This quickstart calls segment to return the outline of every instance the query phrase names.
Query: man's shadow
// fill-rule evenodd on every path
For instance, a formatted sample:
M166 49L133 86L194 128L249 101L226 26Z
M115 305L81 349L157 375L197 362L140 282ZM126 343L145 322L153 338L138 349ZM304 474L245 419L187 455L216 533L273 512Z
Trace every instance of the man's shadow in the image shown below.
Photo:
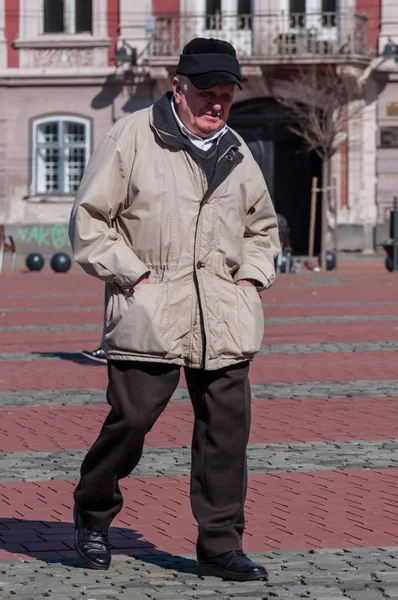
M86 358L85 356L78 352L71 352L55 351L53 352L42 352L34 353L39 355L43 358L52 359L56 359L74 362L75 364L79 364L84 365L96 367L102 367L106 366L106 364Z
M71 567L88 569L87 567L74 552L74 524L66 522L40 521L33 521L11 518L0 518L0 549L15 555L20 559L27 558L34 558L50 563L56 563ZM150 542L142 538L142 534L133 529L111 527L109 531L109 539L111 544L113 556L122 555L135 558L150 564L178 572L196 574L197 565L196 561L182 557L176 556L158 549Z

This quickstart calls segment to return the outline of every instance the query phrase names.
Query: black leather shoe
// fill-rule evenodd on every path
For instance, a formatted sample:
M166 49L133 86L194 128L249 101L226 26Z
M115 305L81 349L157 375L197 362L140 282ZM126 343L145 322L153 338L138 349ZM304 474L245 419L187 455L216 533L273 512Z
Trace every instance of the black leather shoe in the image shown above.
M74 509L75 537L75 549L78 555L90 568L94 569L107 570L111 563L111 553L107 530L98 532L86 528L75 506Z
M226 580L244 581L257 580L268 580L268 574L265 568L261 565L253 562L241 551L230 551L207 560L206 562L199 562L197 576L213 576L220 577Z

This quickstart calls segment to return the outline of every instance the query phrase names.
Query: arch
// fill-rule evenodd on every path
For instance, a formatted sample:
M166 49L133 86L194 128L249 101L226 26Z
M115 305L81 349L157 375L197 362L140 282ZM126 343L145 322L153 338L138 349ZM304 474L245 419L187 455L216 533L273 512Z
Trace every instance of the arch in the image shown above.
M248 145L261 169L267 184L277 212L286 217L291 230L291 240L294 251L299 254L307 252L312 177L316 176L321 186L322 164L317 154L306 151L303 141L289 129L295 123L295 117L290 110L279 103L272 97L264 97L234 104L231 109L228 124L240 134ZM320 224L320 214L318 209L316 235L316 245L319 246Z

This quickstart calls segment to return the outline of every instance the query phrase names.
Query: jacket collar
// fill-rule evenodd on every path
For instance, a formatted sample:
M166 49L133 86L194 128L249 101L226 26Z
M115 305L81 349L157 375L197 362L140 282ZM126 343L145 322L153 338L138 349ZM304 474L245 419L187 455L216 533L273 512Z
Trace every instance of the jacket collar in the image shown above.
M151 117L151 123L155 131L165 144L181 150L184 146L185 139L172 113L170 102L172 96L172 92L167 92L152 106ZM239 147L241 144L239 140L229 128L219 141L225 149L232 146Z

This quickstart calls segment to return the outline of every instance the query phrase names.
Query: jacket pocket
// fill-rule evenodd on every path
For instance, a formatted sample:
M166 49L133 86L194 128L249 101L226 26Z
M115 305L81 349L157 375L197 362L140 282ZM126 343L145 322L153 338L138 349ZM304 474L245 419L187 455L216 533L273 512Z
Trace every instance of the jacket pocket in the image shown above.
M114 299L115 293L114 295L113 287L111 284L107 284L105 300L105 327L108 327L112 320L113 311L114 303Z
M109 349L130 354L141 354L151 356L155 355L162 356L168 352L168 296L167 283L150 283L146 284L139 284L135 287L133 295L121 292L114 295L112 315L105 336Z
M260 297L255 286L242 286L236 285L238 300L240 339L242 355L251 355L259 351L262 342L264 331L264 318L263 309Z

